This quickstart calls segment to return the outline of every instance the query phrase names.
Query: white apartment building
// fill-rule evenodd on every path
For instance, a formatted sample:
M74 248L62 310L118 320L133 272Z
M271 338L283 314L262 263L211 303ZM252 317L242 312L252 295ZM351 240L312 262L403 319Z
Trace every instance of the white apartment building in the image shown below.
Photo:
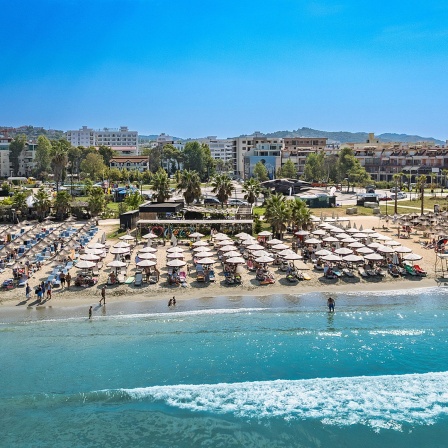
M237 172L237 156L236 141L233 139L219 139L215 136L209 136L205 138L197 139L198 142L202 144L203 143L209 146L212 158L216 160L221 160L225 163L231 163L233 173L236 174Z
M138 136L138 131L129 131L128 127L123 126L119 128L104 128L101 130L94 130L84 125L82 128L76 131L67 131L66 137L72 146L93 146L97 147L102 146L108 146L122 155L139 155Z

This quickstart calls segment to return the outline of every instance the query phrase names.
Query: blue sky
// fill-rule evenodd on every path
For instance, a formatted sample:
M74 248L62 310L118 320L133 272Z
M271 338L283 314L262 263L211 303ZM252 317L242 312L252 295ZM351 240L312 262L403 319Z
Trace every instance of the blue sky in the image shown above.
M85 125L96 128L126 125L142 134L165 132L180 137L218 136L229 137L258 130L262 132L310 127L325 130L399 132L448 139L446 112L448 93L448 1L288 0L257 1L251 0L172 0L23 0L19 2L0 0L2 10L0 76L0 125L18 126L24 124L67 130Z

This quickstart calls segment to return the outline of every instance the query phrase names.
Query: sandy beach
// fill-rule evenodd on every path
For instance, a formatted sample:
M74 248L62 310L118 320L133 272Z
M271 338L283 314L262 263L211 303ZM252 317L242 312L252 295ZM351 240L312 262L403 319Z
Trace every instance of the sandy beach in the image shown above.
M427 273L427 277L407 277L395 279L391 276L362 278L358 275L352 278L345 277L335 280L324 279L321 271L314 271L311 263L307 272L312 279L293 284L286 281L285 274L274 266L270 267L276 279L275 284L260 286L253 273L244 269L242 285L227 285L224 280L224 273L221 265L217 263L215 267L216 283L197 283L194 268L187 277L187 287L169 286L167 280L166 255L170 245L158 246L157 256L158 266L161 274L159 283L152 285L145 283L139 287L129 284L107 286L106 299L107 303L166 302L174 296L179 302L208 297L264 296L281 294L296 295L313 292L329 293L348 292L387 291L441 286L435 276L434 268L436 256L433 250L425 249L421 244L421 234L412 234L410 239L400 239L400 243L410 248L414 253L424 257L418 263ZM32 293L31 298L26 301L24 288L17 288L7 291L2 291L0 303L2 309L14 307L14 310L51 307L78 307L98 304L101 294L101 289L106 283L110 269L106 265L115 257L109 252L103 262L104 266L100 271L98 282L95 286L87 288L76 287L72 284L71 288L54 288L51 299L40 305L36 303L36 296ZM383 222L380 223L378 217L356 217L350 221L358 226L376 228L378 233L382 233L396 239L397 235L396 227L390 226L388 230L382 229ZM32 291L43 280L47 279L54 262L50 262L32 276L29 281ZM100 230L97 235L108 234L116 228L116 223L109 221L100 222ZM134 248L127 271L127 276L133 276L136 269ZM185 244L180 246L185 249L185 260L192 267L192 253ZM0 277L0 282L9 277L11 272L8 268ZM285 236L285 243L291 246L292 236ZM109 239L106 243L111 246L119 240ZM72 278L76 273L76 267L71 270ZM143 241L136 248L142 247L147 242ZM91 241L97 241L96 237Z

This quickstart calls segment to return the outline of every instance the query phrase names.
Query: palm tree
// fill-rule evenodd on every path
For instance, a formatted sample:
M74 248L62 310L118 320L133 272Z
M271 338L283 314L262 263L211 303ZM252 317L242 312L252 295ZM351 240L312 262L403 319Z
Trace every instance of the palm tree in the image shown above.
M447 178L448 174L448 170L443 168L442 173L444 180L442 183L442 194L443 192L443 191L446 186Z
M179 192L183 192L181 191L184 190L183 194L185 201L188 205L192 203L195 199L199 199L201 195L201 183L199 175L196 171L186 169L188 170L181 171L180 181L177 186Z
M165 170L160 167L157 172L153 175L152 182L152 190L154 190L156 197L158 203L164 202L169 199L171 195L170 190L169 178Z
M38 218L40 221L44 219L49 211L51 206L51 201L48 195L43 186L41 186L35 196L34 195L35 201L35 203L34 203L36 210Z
M90 192L88 198L88 202L89 210L92 216L97 216L103 212L106 204L104 190L100 187L93 187Z
M134 191L126 196L124 200L124 201L128 207L132 210L136 210L138 209L140 204L143 202L143 198L139 191Z
M59 183L62 179L64 171L68 162L67 152L66 148L60 145L56 145L52 148L51 159L51 166L53 171L54 177L56 184L56 192L60 191L59 190Z
M393 179L395 183L395 190L394 209L394 213L395 215L399 212L397 212L398 206L397 207L398 191L398 183L401 178L401 175L399 174L394 174L393 177Z
M426 175L421 175L418 179L417 185L416 186L416 190L420 192L421 196L421 215L425 214L424 213L424 189L427 179Z
M215 193L222 206L228 199L231 195L234 188L232 184L231 179L225 174L217 174L212 181L212 188L213 186L212 192Z
M290 219L291 215L291 209L288 205L286 198L281 194L278 193L273 195L266 199L265 206L266 204L265 220L270 223L274 233L280 238L282 237L282 233L286 228L286 223Z
M247 194L244 195L244 199L246 199L249 204L254 204L257 200L261 192L261 186L260 182L256 179L254 178L250 178L244 182L242 191Z
M290 207L291 215L291 220L297 229L302 229L310 224L311 220L311 212L304 201L300 199L296 199L288 202Z
M56 211L56 218L59 219L64 219L65 215L69 213L70 209L70 205L71 197L68 191L64 190L57 192L54 204Z
M27 198L28 194L27 193L23 191L17 190L12 197L12 201L13 205L17 212L21 212L18 214L25 214L27 210Z

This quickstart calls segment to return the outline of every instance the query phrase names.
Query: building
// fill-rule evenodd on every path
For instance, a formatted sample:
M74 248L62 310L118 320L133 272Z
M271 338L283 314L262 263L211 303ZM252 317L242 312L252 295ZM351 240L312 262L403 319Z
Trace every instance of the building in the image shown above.
M34 168L35 168L35 164L34 160L37 147L37 143L31 140L26 143L25 150L19 155L19 168L16 175L20 177L27 177L31 176ZM9 153L10 155L9 146L13 139L6 134L8 133L0 133L0 176L6 178L13 175L13 169L10 160Z
M109 166L111 168L116 168L120 170L124 169L131 170L137 170L144 173L148 168L148 157L144 156L116 156L111 159Z
M9 158L9 145L13 138L7 136L5 132L4 134L0 134L0 175L3 177L9 177L11 174L11 170Z
M209 145L211 155L214 160L222 160L225 165L226 170L231 171L234 175L238 175L237 162L237 154L236 139L219 139L215 136L210 136L200 139L196 139L199 143Z
M102 146L106 146L110 147L121 155L130 155L134 156L139 155L138 135L138 131L129 131L128 127L123 126L117 129L108 128L104 128L101 130L94 130L84 125L81 129L74 131L71 130L66 132L66 137L72 146L83 146L87 147L92 146L97 147Z

